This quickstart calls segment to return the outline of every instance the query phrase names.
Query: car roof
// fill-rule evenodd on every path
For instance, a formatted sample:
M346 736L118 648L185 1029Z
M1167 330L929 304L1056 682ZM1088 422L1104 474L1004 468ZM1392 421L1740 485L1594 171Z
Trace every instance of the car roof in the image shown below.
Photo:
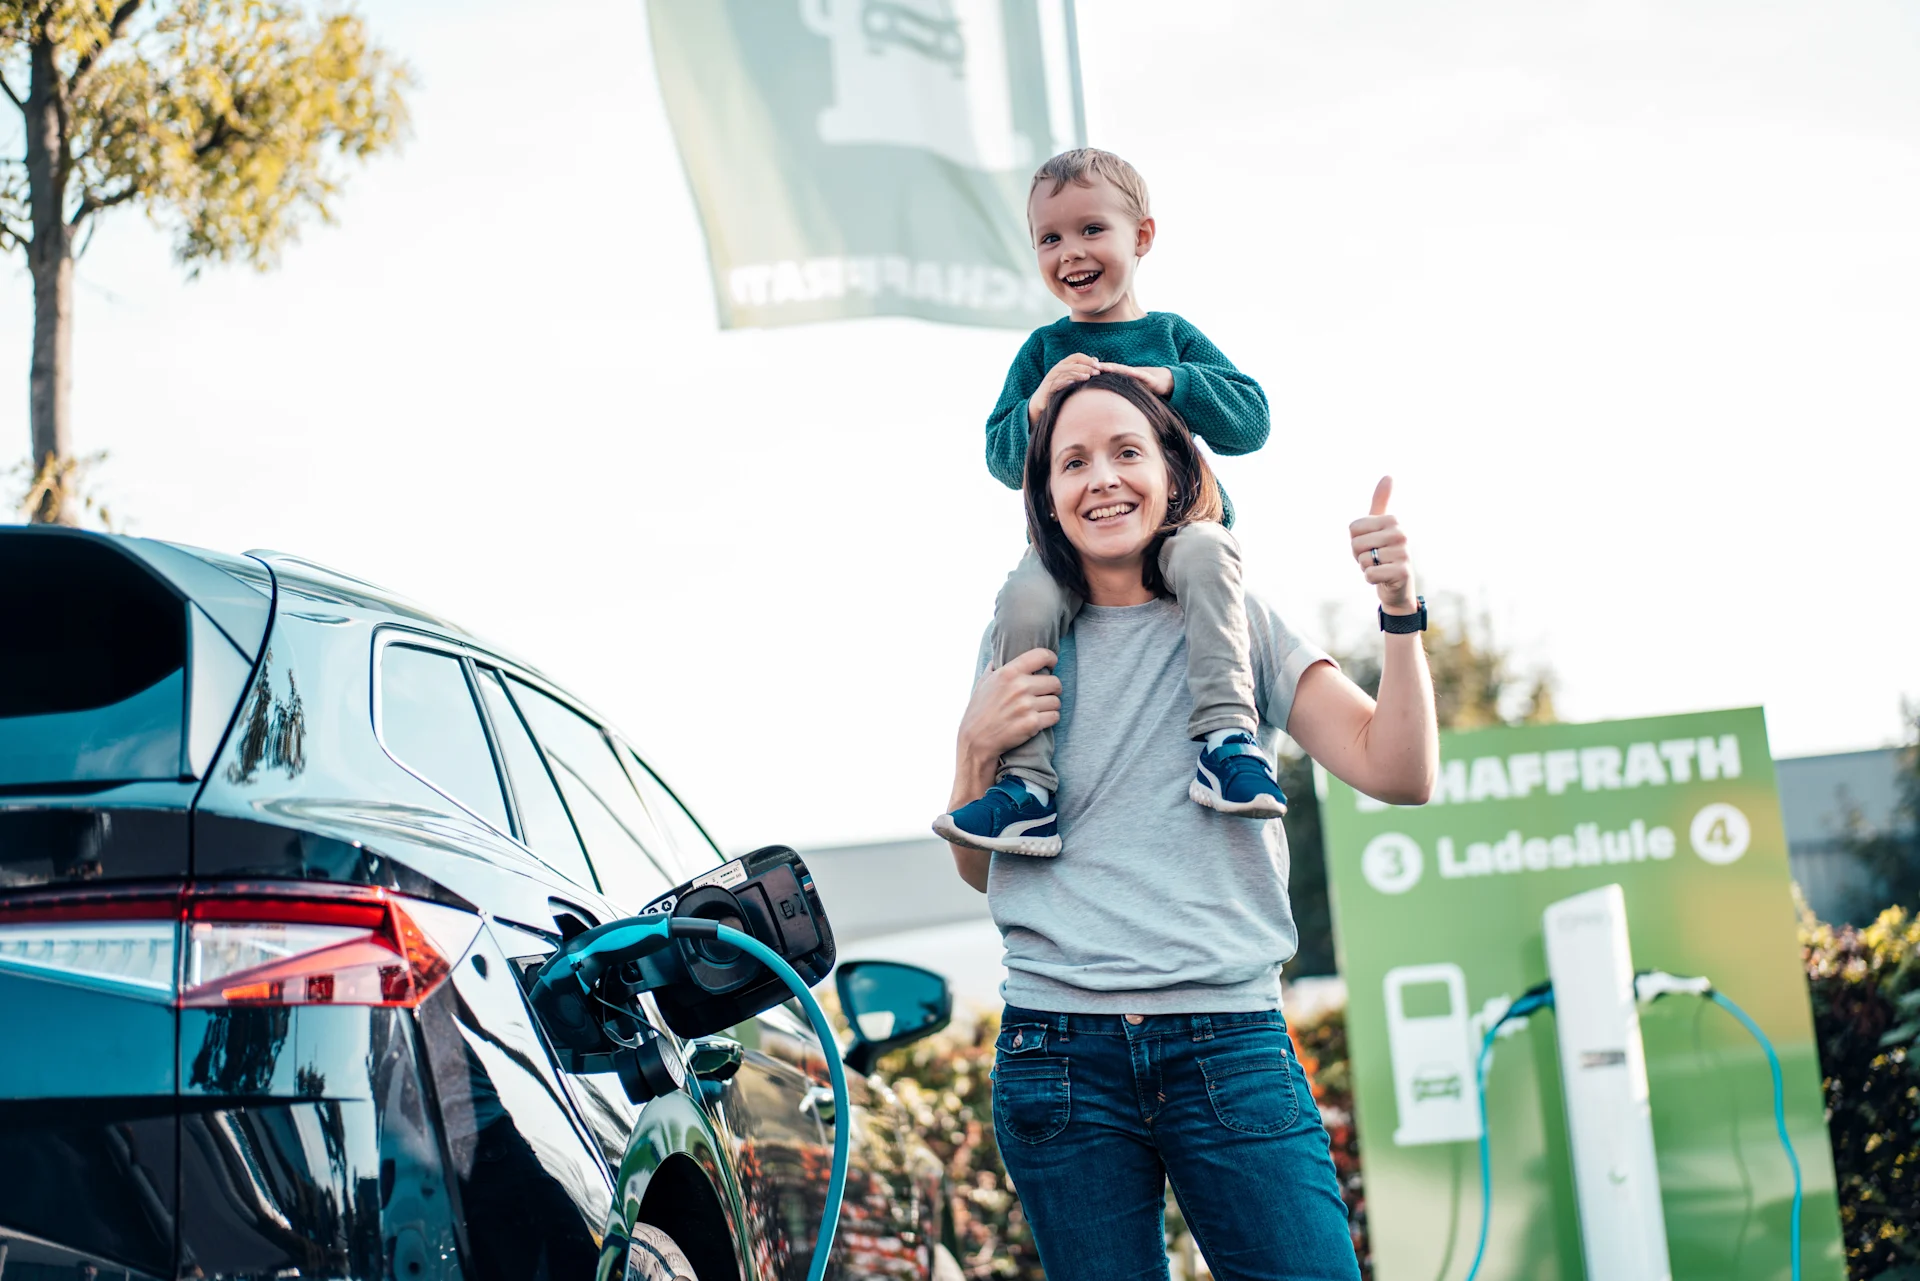
M388 588L301 556L269 549L252 549L246 554L270 566L279 585L309 600L342 606L377 623L394 623L438 633L446 638L491 655L503 662L537 677L557 691L565 691L536 665L445 617Z

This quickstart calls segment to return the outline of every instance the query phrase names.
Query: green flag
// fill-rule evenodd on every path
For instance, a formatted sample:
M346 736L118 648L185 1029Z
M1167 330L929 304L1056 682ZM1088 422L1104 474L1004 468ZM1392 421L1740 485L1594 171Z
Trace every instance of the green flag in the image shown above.
M775 326L863 316L902 315L961 324L1031 329L1063 313L1037 276L1024 210L1032 173L1045 157L1075 144L1080 120L1071 0L649 0L650 28L662 94L704 227L722 328Z

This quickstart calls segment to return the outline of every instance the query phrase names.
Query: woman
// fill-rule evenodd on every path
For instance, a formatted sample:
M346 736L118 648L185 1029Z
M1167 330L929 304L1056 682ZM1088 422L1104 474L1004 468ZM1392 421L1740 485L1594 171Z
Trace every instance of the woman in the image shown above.
M1358 1277L1324 1129L1280 1015L1279 969L1298 944L1287 896L1288 856L1281 822L1229 818L1189 803L1188 689L1181 609L1158 592L1157 550L1170 531L1218 503L1212 473L1174 411L1130 378L1101 374L1056 394L1031 441L1024 484L1031 539L1050 569L1087 601L1059 655L1036 649L981 675L960 727L953 797L961 804L993 786L1000 753L1055 724L1062 855L1039 861L951 846L961 878L987 895L1006 947L1005 1009L995 1062L994 1109L998 1144L1035 1233L1049 1281L1166 1278L1162 1192L1169 1179L1201 1251L1220 1281ZM1283 728L1324 767L1365 793L1396 803L1424 803L1436 773L1438 753L1432 691L1418 634L1388 634L1378 705L1250 591L1247 596L1264 749ZM1397 627L1419 613L1405 536L1385 510L1390 481L1381 481L1371 515L1351 524L1352 551Z

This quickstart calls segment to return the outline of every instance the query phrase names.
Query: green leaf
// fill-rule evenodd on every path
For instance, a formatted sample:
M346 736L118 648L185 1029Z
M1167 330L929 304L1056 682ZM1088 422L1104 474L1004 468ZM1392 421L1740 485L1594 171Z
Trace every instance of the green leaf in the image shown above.
M1879 1040L1879 1045L1884 1048L1911 1043L1920 1033L1920 1020L1913 1020L1899 1025L1886 1032Z

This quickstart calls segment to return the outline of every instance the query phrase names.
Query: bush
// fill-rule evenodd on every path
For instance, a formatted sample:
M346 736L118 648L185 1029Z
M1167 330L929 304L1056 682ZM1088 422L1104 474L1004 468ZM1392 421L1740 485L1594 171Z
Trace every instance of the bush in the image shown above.
M968 1278L1045 1281L1037 1250L1001 1160L993 1132L991 1080L998 1015L982 1013L971 1030L952 1028L887 1055L876 1064L878 1073L889 1081L917 1129L944 1166L951 1189L949 1212L954 1238L951 1245Z
M1920 1281L1920 1066L1913 1057L1920 1035L1920 923L1901 908L1889 908L1868 928L1834 928L1804 914L1801 929L1802 953L1811 990L1829 1130L1833 1146L1843 1242L1851 1281Z

